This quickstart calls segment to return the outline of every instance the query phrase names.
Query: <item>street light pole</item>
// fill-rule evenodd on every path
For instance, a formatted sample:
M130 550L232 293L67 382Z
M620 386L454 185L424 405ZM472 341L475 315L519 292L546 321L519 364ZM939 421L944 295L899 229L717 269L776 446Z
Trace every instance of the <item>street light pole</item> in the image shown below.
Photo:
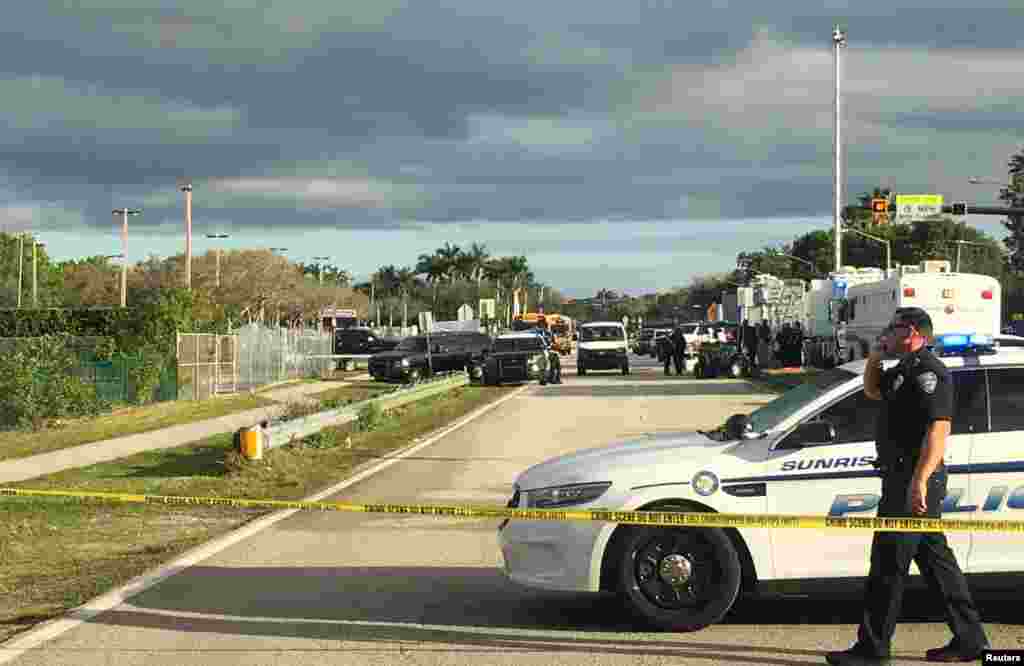
M839 272L841 268L842 257L841 250L841 239L842 212L841 208L842 188L841 130L841 106L840 51L847 43L846 33L841 30L839 25L835 25L833 34L834 56L834 81L835 85L834 96L834 218L835 252L835 271Z
M23 276L24 250L24 241L25 233L23 232L19 234L19 256L18 279L18 286L17 307L19 310L22 306Z
M959 273L960 272L961 258L961 250L964 244L973 245L985 247L988 246L984 243L975 242L964 240L956 240L952 242L957 243L956 268L956 272Z
M319 262L328 260L331 257L325 256L316 256L312 258L317 261L318 273L318 277L320 286L324 285L323 284L323 265Z
M122 253L123 257L122 262L121 280L120 295L120 307L124 308L126 307L128 243L128 217L131 215L138 215L142 211L125 208L112 210L113 215L122 215Z
M183 186L181 189L185 194L185 208L186 242L185 273L185 285L187 289L191 290L191 269L192 247L192 194L193 188L190 183Z
M38 308L37 271L37 247L41 246L46 244L33 239L33 285L32 289L33 293L33 308Z
M221 283L220 279L221 259L221 248L218 243L216 250L215 259L216 270L215 275L215 285L219 290ZM228 234L222 233L218 233L214 234L208 234L205 236L209 239L226 239L230 237Z

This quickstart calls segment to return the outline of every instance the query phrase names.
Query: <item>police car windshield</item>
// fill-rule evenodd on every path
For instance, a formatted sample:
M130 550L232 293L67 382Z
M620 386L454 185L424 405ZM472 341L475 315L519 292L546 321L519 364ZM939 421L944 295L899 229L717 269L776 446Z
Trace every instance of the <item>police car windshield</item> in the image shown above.
M493 352L528 351L543 351L543 346L542 342L538 336L533 337L496 339L493 344Z
M826 392L857 377L857 374L847 370L837 368L824 372L811 374L803 383L790 389L774 400L751 413L749 417L753 432L762 433L774 429L784 420Z

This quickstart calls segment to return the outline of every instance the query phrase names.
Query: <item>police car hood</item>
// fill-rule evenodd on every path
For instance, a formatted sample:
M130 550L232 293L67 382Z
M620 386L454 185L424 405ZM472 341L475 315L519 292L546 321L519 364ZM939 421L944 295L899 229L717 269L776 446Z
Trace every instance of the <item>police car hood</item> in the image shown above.
M551 459L531 467L519 475L515 483L524 490L580 483L610 481L614 484L642 485L670 481L688 480L708 461L725 450L738 443L734 441L720 442L696 432L650 434L607 446L582 450Z

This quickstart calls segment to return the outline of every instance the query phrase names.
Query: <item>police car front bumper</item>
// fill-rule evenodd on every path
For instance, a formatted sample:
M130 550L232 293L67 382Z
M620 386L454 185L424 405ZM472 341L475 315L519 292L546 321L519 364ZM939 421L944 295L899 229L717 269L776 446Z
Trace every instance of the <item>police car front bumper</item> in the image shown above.
M593 555L606 523L569 521L565 522L510 520L499 529L499 542L504 562L503 571L510 580L525 587L556 591L597 592L600 585L600 557L595 568Z

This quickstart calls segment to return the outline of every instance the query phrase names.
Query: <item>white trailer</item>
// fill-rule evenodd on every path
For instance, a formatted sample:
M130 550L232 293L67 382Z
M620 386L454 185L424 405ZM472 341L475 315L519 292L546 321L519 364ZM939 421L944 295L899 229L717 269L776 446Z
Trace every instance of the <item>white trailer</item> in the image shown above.
M804 299L804 364L816 367L831 367L843 362L842 343L843 328L841 318L850 287L870 283L877 283L886 279L886 273L880 268L867 267L861 268L848 266L837 272L830 273L827 280L812 280Z
M1000 284L997 279L986 275L951 272L949 261L923 261L920 266L905 266L885 280L849 287L845 310L840 318L845 323L838 335L844 362L866 357L872 343L889 323L896 309L904 307L921 307L931 316L935 335L950 333L975 333L992 336L1000 334L1001 300Z

